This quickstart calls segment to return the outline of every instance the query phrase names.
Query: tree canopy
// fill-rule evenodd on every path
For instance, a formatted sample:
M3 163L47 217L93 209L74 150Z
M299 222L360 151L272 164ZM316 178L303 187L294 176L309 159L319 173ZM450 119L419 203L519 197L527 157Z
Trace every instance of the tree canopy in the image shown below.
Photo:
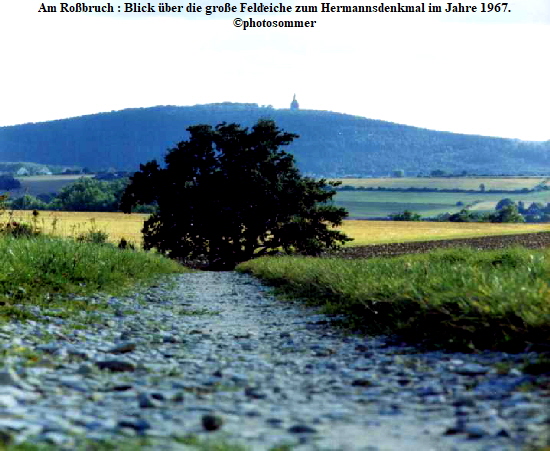
M260 120L250 130L237 124L221 123L214 128L209 125L198 125L187 128L190 138L167 152L164 169L154 160L140 166L140 171L134 174L122 197L121 210L129 214L135 205L155 203L159 209L144 224L144 248L155 248L160 252L179 259L205 259L211 267L232 267L237 263L257 256L274 254L280 251L317 254L324 249L333 249L351 239L333 228L341 224L348 212L330 204L337 183L302 176L296 167L294 157L279 148L289 144L299 136L281 131L271 120Z
M95 211L99 212L106 211L116 211L120 202L122 194L128 182L128 179L123 179L107 182L89 178L81 178L73 183L63 188L51 203L50 208L55 210L78 211Z
M514 205L515 204L513 200L509 198L503 198L505 199L501 199L497 204L496 203L495 210L500 210L510 205Z
M398 213L389 215L390 219L394 221L421 221L422 219L420 214L413 212L409 210L406 210L401 213Z
M520 223L525 222L525 218L520 214L519 214L517 206L513 204L509 205L506 205L498 210L494 213L489 215L490 222L503 223Z

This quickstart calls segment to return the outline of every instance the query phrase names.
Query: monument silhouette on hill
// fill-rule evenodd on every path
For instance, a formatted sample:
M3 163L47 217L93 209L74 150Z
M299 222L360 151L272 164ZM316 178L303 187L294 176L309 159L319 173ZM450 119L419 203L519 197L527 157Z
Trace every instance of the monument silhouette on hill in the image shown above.
M298 110L299 108L299 104L297 100L296 99L296 94L294 94L293 99L290 105L290 109L293 110Z

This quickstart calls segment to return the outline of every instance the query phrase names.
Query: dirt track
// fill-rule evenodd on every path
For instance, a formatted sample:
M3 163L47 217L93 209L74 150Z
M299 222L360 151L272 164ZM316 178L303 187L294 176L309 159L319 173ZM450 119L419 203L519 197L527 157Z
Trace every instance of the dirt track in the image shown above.
M335 256L347 258L366 258L396 256L406 254L427 252L434 249L466 246L478 249L496 249L514 246L522 246L535 249L546 248L550 247L550 232L539 232L513 235L491 236L472 238L429 241L384 244L350 247L342 249L336 252L324 253L322 256L326 257Z

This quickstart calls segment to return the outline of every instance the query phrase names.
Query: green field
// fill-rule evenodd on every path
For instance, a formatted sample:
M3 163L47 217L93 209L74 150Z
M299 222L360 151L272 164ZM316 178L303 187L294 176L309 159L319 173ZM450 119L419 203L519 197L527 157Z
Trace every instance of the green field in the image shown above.
M512 193L508 194L498 193L449 193L427 192L397 192L375 191L338 191L333 199L335 205L346 208L350 213L350 219L365 219L379 217L383 217L406 210L410 210L426 217L434 216L447 212L452 213L457 212L469 205L483 203L481 208L477 210L492 210L498 201L504 198L510 198L515 201L523 201L528 205L533 202L550 203L550 191L542 191L530 193ZM456 206L458 201L463 202L463 206ZM475 205L471 208L476 209Z
M350 218L355 219L376 218L385 217L391 214L403 212L405 210L410 210L419 213L423 216L435 216L444 213L457 211L458 209L453 205L438 203L412 204L405 202L370 202L352 201L348 202L342 201L338 201L335 205L346 208L350 213Z
M492 196L492 198L488 198L477 204L472 206L471 210L480 211L492 211L495 207L499 200L503 198L509 198L515 202L524 202L528 206L534 202L546 204L550 202L550 191L542 191L538 192L524 194L515 194L515 193L508 195ZM498 196L498 199L494 198Z

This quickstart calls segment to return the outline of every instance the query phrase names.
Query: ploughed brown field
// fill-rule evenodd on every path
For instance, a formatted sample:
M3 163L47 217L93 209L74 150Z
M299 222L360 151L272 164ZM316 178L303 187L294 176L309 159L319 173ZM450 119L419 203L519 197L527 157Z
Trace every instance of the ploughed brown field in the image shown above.
M359 258L389 257L407 254L427 252L436 249L466 246L482 250L488 250L504 248L514 246L521 246L534 249L550 248L550 232L540 232L538 233L525 233L512 235L484 236L485 237L455 239L398 243L378 244L362 246L355 246L345 247L338 251L325 253L321 256L328 257Z

